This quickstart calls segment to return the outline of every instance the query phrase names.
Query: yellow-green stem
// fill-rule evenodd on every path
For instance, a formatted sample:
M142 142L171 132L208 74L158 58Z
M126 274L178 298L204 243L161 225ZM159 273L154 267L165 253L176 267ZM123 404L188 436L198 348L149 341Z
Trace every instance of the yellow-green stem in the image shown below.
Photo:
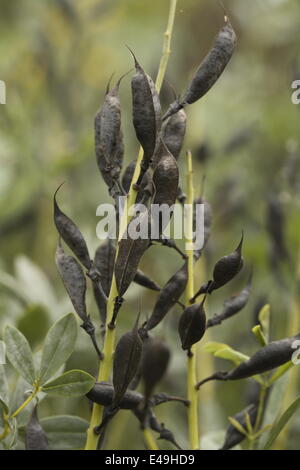
M112 330L107 327L112 319L114 306L114 300L118 295L115 278L114 275L107 305L106 333L104 341L103 352L104 357L100 363L100 367L98 377L99 382L109 380L112 362L115 340L115 329ZM168 25L164 37L163 51L156 82L156 87L159 94L161 87L166 70L170 53L170 48L175 16L177 0L170 0L170 4L168 21ZM87 434L87 441L85 450L97 450L99 436L94 431L95 427L101 423L103 414L103 406L94 403L89 428ZM143 151L141 147L140 149L131 185L127 199L127 207L124 211L121 221L120 228L119 241L122 236L128 220L128 209L134 204L136 196L136 191L134 187L140 172L140 164L143 157ZM118 248L117 246L116 257L118 253Z
M147 428L146 427L143 431L143 434L145 442L147 449L152 450L159 450L159 449L155 440L153 436L151 431Z
M187 176L187 207L185 220L186 244L186 253L188 257L188 281L186 291L186 303L188 306L190 300L194 295L194 254L192 246L193 240L193 210L194 192L193 177L192 156L190 151L187 154L188 171ZM189 439L191 450L199 449L198 407L198 398L195 386L197 382L197 377L196 372L197 368L196 359L196 346L194 345L191 349L188 358L187 385L188 401L189 399L190 404L188 408L188 417Z
M40 387L36 387L29 396L20 406L11 416L12 418L16 418L23 409L33 400L40 391L41 390Z

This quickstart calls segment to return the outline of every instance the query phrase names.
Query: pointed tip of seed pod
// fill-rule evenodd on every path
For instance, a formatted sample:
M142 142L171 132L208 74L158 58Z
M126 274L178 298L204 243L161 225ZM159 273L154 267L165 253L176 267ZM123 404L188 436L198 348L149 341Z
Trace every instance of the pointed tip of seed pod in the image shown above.
M122 75L118 80L116 84L112 90L111 90L110 94L115 96L117 95L119 91L120 85L122 81L133 69L132 67L131 69ZM109 90L107 88L106 94L108 94Z
M130 47L126 44L125 45L127 49L128 49L131 54L133 58L136 70L142 70L142 68L137 60L137 59L134 53Z
M114 75L115 75L115 71L114 73L113 71L109 78L106 88L105 96L106 95L109 93L110 89L111 82Z
M57 211L59 210L59 206L58 206L56 198L57 194L60 189L65 183L65 181L61 183L56 190L53 197L54 205L54 210Z
M235 251L241 254L243 245L244 237L244 232L242 229L241 239Z

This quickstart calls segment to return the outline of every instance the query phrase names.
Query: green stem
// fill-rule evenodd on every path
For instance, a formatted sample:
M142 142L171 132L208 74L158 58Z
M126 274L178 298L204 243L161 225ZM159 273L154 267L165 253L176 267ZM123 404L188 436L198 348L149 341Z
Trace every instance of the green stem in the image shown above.
M261 386L259 397L259 401L258 410L257 416L254 428L254 432L257 432L262 423L263 414L265 405L266 394L267 390L267 386Z
M194 255L192 246L193 240L193 210L194 192L193 177L192 156L190 151L187 154L188 169L187 178L187 201L188 206L185 219L186 229L186 252L188 259L188 281L186 291L186 304L188 305L190 300L194 295ZM195 388L197 381L196 369L197 371L196 354L195 344L189 352L188 357L187 386L188 399L190 403L188 409L188 416L189 438L190 446L191 450L195 450L199 449L199 435L198 412L198 400L197 391Z
M104 357L100 364L98 379L99 382L109 380L112 363L115 340L115 329L107 328L113 317L114 301L118 294L115 277L114 275L107 304L107 309L106 332L104 340L103 353ZM174 22L177 0L170 0L170 6L168 24L163 47L162 59L159 67L156 84L157 90L159 92L165 74L170 53L170 46ZM104 407L95 403L93 407L90 425L87 434L87 440L85 450L97 450L99 436L93 430L101 423ZM128 213L127 209L133 205L136 197L136 191L134 187L139 175L140 169L140 164L143 157L143 150L140 149L131 185L127 199L127 207L122 216L119 233L119 241L122 236L127 225L128 217ZM116 257L118 253L118 247L117 245Z
M152 450L159 450L159 449L155 440L151 432L148 428L144 428L146 429L143 429L143 434L145 442L147 449Z
M23 409L32 401L41 390L41 389L38 385L32 392L29 396L20 406L11 416L11 418L16 418Z

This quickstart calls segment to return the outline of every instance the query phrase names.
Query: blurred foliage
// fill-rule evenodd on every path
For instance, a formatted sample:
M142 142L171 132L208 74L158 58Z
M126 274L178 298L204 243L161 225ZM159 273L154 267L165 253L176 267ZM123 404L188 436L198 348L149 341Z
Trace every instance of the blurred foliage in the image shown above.
M154 77L159 60L169 1L114 0L45 0L37 2L33 0L0 1L0 32L1 78L7 85L7 104L0 107L0 238L1 242L0 275L0 328L7 322L15 323L28 338L37 351L47 328L53 320L72 309L55 270L54 257L56 235L52 218L52 195L62 180L67 182L60 194L60 205L80 226L90 245L96 249L96 206L110 200L96 170L93 145L93 117L102 100L107 82L112 72L118 77L133 66L125 44L129 44L147 71ZM239 38L238 50L224 76L206 97L188 110L189 123L186 147L192 149L196 163L195 184L200 194L202 177L205 173L205 195L213 207L214 225L205 260L199 262L198 279L210 276L213 263L236 245L242 229L245 233L245 256L247 267L236 282L216 293L209 302L210 315L220 310L224 300L245 284L251 264L254 270L254 283L251 302L239 316L213 331L212 337L248 354L258 347L250 330L255 323L256 305L263 299L272 305L272 338L279 338L299 331L300 313L293 302L297 292L296 274L300 227L299 209L300 173L299 108L291 103L291 82L300 78L299 42L300 38L300 5L298 0L227 0L226 5ZM222 21L222 11L216 0L179 0L171 59L162 95L165 107L171 98L170 83L180 93L208 49ZM244 407L247 383L210 386L200 394L203 434L225 429L227 416L232 415ZM174 353L165 388L179 394L184 393L185 381L184 358L175 332L179 313L175 308L159 332L173 346ZM165 248L153 247L143 260L143 269L163 285L181 261ZM284 213L284 234L288 255L282 260L273 249L267 227L268 200L274 193ZM138 307L138 299L142 294L143 315L150 313L154 295L132 285L120 316L122 330L132 326ZM127 162L136 156L138 148L131 120L130 78L126 78L121 88ZM97 368L96 359L87 339L82 332L76 352L70 359L71 365L95 373ZM112 426L121 448L142 447L143 443L132 442L137 424L123 411L122 419ZM41 405L44 416L66 412L88 417L88 406L82 408L78 400L47 400ZM170 413L170 404L159 410L162 421L166 418L171 429L184 422L184 412ZM285 445L299 449L300 418L293 420L293 438ZM208 353L201 352L200 376L212 366ZM209 434L205 438L206 446L213 446L218 436ZM90 298L90 312L97 319L96 306ZM214 367L224 367L222 359L216 359ZM182 180L185 170L184 157L181 161Z

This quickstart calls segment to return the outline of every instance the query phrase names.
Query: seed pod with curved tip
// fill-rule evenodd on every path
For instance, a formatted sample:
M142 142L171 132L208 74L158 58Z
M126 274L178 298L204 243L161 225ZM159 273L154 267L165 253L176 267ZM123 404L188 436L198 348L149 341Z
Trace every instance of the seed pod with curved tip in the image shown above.
M47 437L44 431L39 422L37 410L37 404L34 408L29 421L26 427L25 434L25 446L26 450L49 450L49 447Z
M181 153L182 148L186 131L186 127L187 117L185 111L182 109L177 113L173 115L163 124L162 129L162 139L169 151L177 161Z
M87 315L85 298L86 294L86 280L85 276L81 267L75 258L66 254L60 244L58 244L56 252L56 264L66 290L68 294L76 312L80 318L84 321L86 321L88 317Z
M228 255L220 259L215 265L213 273L213 284L210 286L209 291L210 292L215 289L223 286L233 279L240 271L243 265L242 251L243 239L243 234L241 240L235 251Z
M221 450L229 450L239 444L244 440L246 436L239 431L231 424L230 424L227 429L224 443ZM251 404L244 409L240 412L235 415L234 418L245 430L247 429L246 416L248 413L251 425L254 427L256 420L258 410L257 405Z
M225 24L219 32L216 38L212 48L202 62L196 72L186 92L181 100L178 100L171 104L168 111L163 117L164 120L184 107L197 101L205 95L213 86L222 74L229 62L234 52L236 44L236 35L227 17L225 17Z
M170 351L166 344L160 340L152 337L148 337L148 339L144 341L142 360L141 366L142 372L142 378L144 383L145 395L145 402L147 403L151 396L155 387L161 380L165 374L170 360Z
M223 311L219 314L214 316L212 319L208 320L207 325L207 329L214 326L219 325L225 320L233 316L239 312L245 307L248 302L250 294L251 288L251 277L246 287L237 295L232 297L224 303L224 307Z
M190 350L193 345L200 341L204 334L206 329L206 316L204 308L205 297L201 304L194 304L186 308L181 315L178 327L178 330L182 345L182 350Z
M118 253L115 264L115 276L119 297L122 297L135 277L141 258L149 246L149 239L138 238L136 239L132 239L129 232L130 224L136 219L132 219L127 228L125 236L120 240ZM143 223L142 219L140 223Z
M294 352L292 346L295 341L300 339L300 332L298 335L271 342L267 345L259 350L252 356L247 361L243 362L238 366L229 372L218 372L198 383L196 388L198 389L205 383L212 380L226 381L229 380L238 380L247 378L270 371L290 361Z
M86 269L90 269L92 265L88 250L87 245L83 236L79 229L73 221L66 215L61 211L57 203L56 199L56 195L60 187L56 191L54 195L54 221L58 232L62 238Z
M159 97L152 79L145 72L138 62L132 51L130 51L133 56L135 64L136 72L131 81L132 89L133 123L137 137L144 151L143 161L141 166L142 170L139 178L138 185L141 182L143 175L149 166L158 142L158 139L161 128L161 109Z
M161 289L159 285L157 283L147 276L140 270L138 270L134 278L134 282L139 285L151 290L156 291L160 291Z
M119 178L122 166L124 153L123 136L121 129L121 112L120 101L118 95L119 87L122 77L111 91L107 90L103 105L96 114L94 123L95 129L95 148L97 164L103 178L109 189L111 195L113 196L113 194L115 183Z
M149 331L156 327L165 317L169 311L177 302L181 296L184 292L186 287L188 278L187 267L187 263L184 264L169 280L163 288L162 288L155 305L152 313L146 324L145 328Z
M143 343L138 332L137 322L132 331L125 333L120 339L117 344L114 356L113 367L113 379L114 393L113 406L117 408L128 387L135 375L138 369L140 363L142 352Z

